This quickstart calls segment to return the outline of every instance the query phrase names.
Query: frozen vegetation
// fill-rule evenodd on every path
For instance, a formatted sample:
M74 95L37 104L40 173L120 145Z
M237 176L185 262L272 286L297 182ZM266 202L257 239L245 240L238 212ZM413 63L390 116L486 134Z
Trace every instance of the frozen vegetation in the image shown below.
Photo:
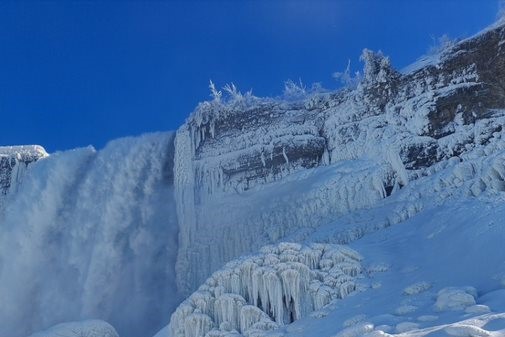
M290 336L294 337L423 336L505 336L505 232L502 225L505 213L505 27L500 23L471 38L447 45L429 60L422 61L399 73L385 55L367 50L363 52L364 71L352 86L336 92L309 92L300 84L288 82L285 99L259 98L229 85L221 92L211 83L212 100L200 104L176 133L160 133L112 141L102 151L86 148L48 155L39 147L0 148L2 193L0 216L0 336L22 337L65 321L85 321L57 326L36 336L116 336L110 325L85 320L101 318L114 326L121 337L151 336L165 326L155 337L229 337Z

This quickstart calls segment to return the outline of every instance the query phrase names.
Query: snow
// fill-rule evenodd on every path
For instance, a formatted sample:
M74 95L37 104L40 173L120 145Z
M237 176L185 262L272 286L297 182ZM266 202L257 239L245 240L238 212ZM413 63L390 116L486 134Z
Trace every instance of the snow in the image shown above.
M426 282L415 282L417 283L411 285L407 287L403 290L403 293L407 295L416 295L426 291L430 289L432 286L430 283Z
M38 332L29 336L30 337L63 337L61 336L70 337L119 337L119 336L113 327L109 324L103 321L95 320L89 320L85 321L65 323L59 324L47 330L42 332Z
M329 305L327 315L302 319L293 323L290 329L279 329L286 336L333 336L340 333L352 333L345 328L358 324L374 326L373 330L368 336L383 336L388 335L404 337L458 335L467 336L476 335L501 336L505 333L505 290L500 282L505 265L505 251L501 249L505 234L501 227L502 220L505 215L505 208L501 198L488 198L484 200L462 198L455 200L447 200L443 205L423 210L401 224L369 234L349 246L367 258L364 267L370 277L368 289ZM379 269L376 265L389 265L383 272L368 273L369 268ZM378 288L372 286L373 282L379 282L383 285Z
M41 158L49 156L46 151L42 146L38 145L22 145L20 146L0 146L0 156L14 156L19 158L26 157L32 157Z
M464 289L449 287L450 288L445 288L439 291L437 295L437 300L435 304L436 311L457 310L463 310L467 308L476 304L474 295L477 291L473 288L468 288Z

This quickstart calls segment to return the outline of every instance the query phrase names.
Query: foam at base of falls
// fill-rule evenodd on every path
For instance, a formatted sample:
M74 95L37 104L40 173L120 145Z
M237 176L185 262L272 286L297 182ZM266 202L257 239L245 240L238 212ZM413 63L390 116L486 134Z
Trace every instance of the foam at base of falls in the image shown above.
M229 263L221 270L213 274L201 287L179 306L171 318L170 327L172 337L211 337L226 336L230 333L240 336L262 336L267 332L306 316L312 312L320 309L335 299L341 299L358 289L357 281L362 275L361 257L358 253L344 246L325 244L314 244L307 246L295 243L281 243L274 246L264 246L259 254L236 260Z

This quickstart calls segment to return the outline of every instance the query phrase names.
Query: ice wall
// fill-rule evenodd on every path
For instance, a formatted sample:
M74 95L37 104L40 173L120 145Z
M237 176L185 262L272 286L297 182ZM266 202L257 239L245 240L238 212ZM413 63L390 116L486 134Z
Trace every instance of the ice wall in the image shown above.
M283 180L246 191L240 194L216 194L204 204L197 205L194 209L192 223L186 222L182 223L177 270L184 290L193 289L227 261L249 252L255 251L264 245L277 242L299 230L312 230L341 216L350 212L375 205L386 196L386 190L397 184L398 176L390 165L363 160L352 162L343 162L337 165L317 168L293 174Z
M19 187L19 191L6 207L5 217L0 223L0 308L0 336L22 337L60 322L94 318L104 319L112 324L123 337L149 335L164 324L171 310L177 303L174 270L178 228L172 183L173 179L173 133L165 133L115 140L98 153L91 147L55 154L34 164Z

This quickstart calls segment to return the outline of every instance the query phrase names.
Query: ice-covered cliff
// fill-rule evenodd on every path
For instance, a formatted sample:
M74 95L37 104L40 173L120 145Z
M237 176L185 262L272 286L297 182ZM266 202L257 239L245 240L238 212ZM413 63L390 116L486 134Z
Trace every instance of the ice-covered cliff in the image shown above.
M226 261L297 232L308 232L351 212L377 205L379 201L399 191L411 182L432 174L443 167L461 164L466 175L475 169L468 158L494 155L499 163L502 157L505 98L505 27L496 25L475 36L446 48L428 62L421 62L402 73L393 68L389 59L382 54L364 50L362 57L365 65L361 82L353 89L308 95L303 99L288 101L254 97L250 94L241 95L232 86L229 99L224 102L220 94L212 101L202 103L177 132L175 160L175 186L177 199L183 201L177 206L180 228L177 270L179 289L185 292L193 290ZM409 217L423 206L412 205L396 211ZM501 163L492 179L503 180ZM473 190L483 190L487 184L477 181Z

